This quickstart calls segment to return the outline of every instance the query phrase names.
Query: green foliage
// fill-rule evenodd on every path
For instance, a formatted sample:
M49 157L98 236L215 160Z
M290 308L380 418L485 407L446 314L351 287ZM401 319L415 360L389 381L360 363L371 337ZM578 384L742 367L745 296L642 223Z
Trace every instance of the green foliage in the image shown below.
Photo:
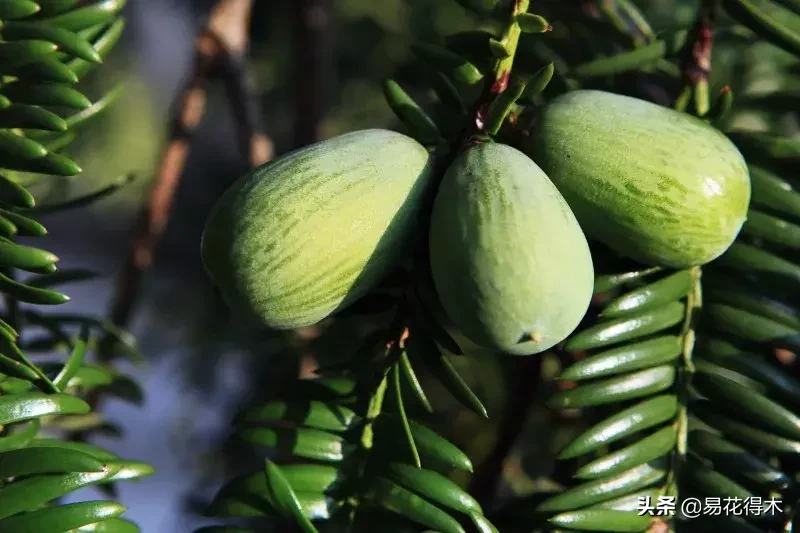
M125 1L71 2L8 0L0 8L0 74L0 168L0 232L0 288L6 303L0 326L0 527L4 531L139 531L138 526L120 517L126 508L114 502L102 501L58 505L59 498L89 485L108 485L153 474L149 465L123 459L90 444L77 442L98 433L117 431L82 399L132 390L135 401L137 385L108 365L87 362L87 355L96 345L95 339L106 335L118 349L134 351L130 336L97 317L43 313L25 304L53 306L70 300L60 289L63 284L91 279L94 275L85 270L58 270L58 257L41 249L14 242L17 236L42 237L47 230L32 217L41 212L27 186L42 181L80 174L80 166L61 153L74 139L82 126L112 103L114 92L92 103L81 91L81 81L104 60L120 37L125 22L120 14ZM66 204L48 206L47 211L57 211L97 198L96 194ZM62 353L61 361L52 358Z
M563 371L560 378L578 383L552 397L548 405L558 409L605 406L594 424L561 451L560 459L569 460L575 481L565 492L544 499L528 517L532 524L547 523L576 530L643 531L673 517L636 516L645 498L654 506L660 496L677 497L677 508L688 497L779 499L781 511L765 514L754 512L695 520L679 519L672 525L679 530L782 531L792 523L796 496L794 485L797 406L792 397L797 383L775 356L782 349L797 350L795 250L792 234L798 212L790 207L794 191L788 171L789 161L796 161L795 139L776 132L736 131L726 131L749 162L754 197L744 230L726 254L701 270L663 271L636 265L630 271L601 273L595 282L595 293L603 302L597 321L572 336L563 348L581 358ZM609 75L653 78L658 59L668 57L671 47L657 41L586 62L567 71L578 80L597 77L602 86L623 87ZM790 43L776 39L788 19L769 32L741 9L756 2L725 2L733 17L766 39L792 51ZM717 124L735 122L737 109L730 90L724 89L705 117ZM762 2L759 20L779 8L772 2ZM709 98L692 82L692 99ZM719 44L730 46L724 37L730 26L721 25Z
M557 352L570 363L559 375L563 387L546 402L550 409L576 411L589 424L559 452L559 489L553 494L535 494L498 511L485 518L486 506L447 478L456 470L473 471L472 461L462 451L412 417L411 401L427 412L436 411L420 379L423 369L436 376L464 407L482 416L491 414L450 364L453 356L485 354L455 329L431 290L425 250L415 257L402 292L388 284L367 298L381 297L380 313L394 317L343 366L321 369L319 379L290 384L281 396L246 411L236 422L236 436L278 455L254 473L225 484L208 510L211 516L258 518L271 515L304 531L622 531L790 531L797 514L797 455L800 451L800 386L783 359L800 348L799 294L800 204L795 175L800 152L795 111L800 67L797 58L797 5L794 1L742 0L700 2L694 26L676 18L668 24L652 22L629 0L535 3L544 18L527 12L528 2L461 1L483 26L445 37L439 43L414 44L413 72L430 72L436 101L414 100L413 91L390 79L382 85L389 106L410 134L433 150L445 170L463 144L495 141L521 147L543 104L578 87L622 93L692 113L723 131L746 157L753 191L748 219L734 244L714 262L676 270L635 263L599 246L594 249L596 310ZM646 500L653 506L663 497L675 497L676 506L693 497L780 500L780 509L692 519L639 513ZM713 62L707 31L716 33ZM707 60L719 74L709 81ZM768 89L753 88L766 78Z
M480 505L446 476L455 469L472 471L472 463L462 451L436 433L408 417L403 390L407 386L415 390L418 398L426 396L417 381L404 341L368 354L372 360L370 367L386 368L376 385L371 372L364 372L360 381L349 373L338 377L327 377L295 384L284 399L269 401L246 410L236 419L236 437L257 446L271 448L282 457L293 457L295 464L278 466L268 461L265 475L258 473L234 479L223 487L208 509L209 516L277 516L300 522L304 531L312 531L307 520L315 522L330 520L335 528L351 522L356 531L366 531L378 524L394 524L401 530L412 530L418 526L434 527L442 531L463 532L460 522L473 520L484 521ZM475 397L452 368L450 379L458 380L457 390Z

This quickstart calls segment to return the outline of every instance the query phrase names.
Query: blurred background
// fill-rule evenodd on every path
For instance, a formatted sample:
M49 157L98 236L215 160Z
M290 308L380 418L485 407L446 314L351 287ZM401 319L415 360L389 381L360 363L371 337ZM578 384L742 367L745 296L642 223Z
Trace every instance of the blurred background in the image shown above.
M187 532L207 522L200 513L221 483L239 471L253 471L254 459L227 440L230 421L239 409L254 399L273 394L276 384L296 377L301 360L329 361L348 357L358 346L357 337L367 332L370 325L347 318L309 330L284 334L251 330L228 315L203 272L199 244L204 221L217 197L249 168L239 150L234 115L223 81L210 79L206 112L194 136L166 231L156 249L154 266L145 274L130 323L147 364L123 367L143 386L143 400L140 406L111 399L103 402L103 412L120 430L96 441L123 457L150 462L157 470L156 476L117 487L131 519L137 521L145 532ZM438 40L440 36L476 26L465 10L452 0L255 0L245 81L257 105L252 106L277 155L310 142L355 129L397 126L382 96L380 80L393 75L413 91L419 72L407 66L410 42ZM74 285L69 292L72 310L106 315L137 229L137 220L146 201L170 132L174 102L192 72L195 36L201 31L213 2L182 0L128 0L128 26L124 40L96 83L102 87L124 80L126 88L121 99L73 151L85 171L81 178L41 192L42 199L78 197L128 173L136 176L133 184L87 209L71 211L41 220L49 229L48 248L61 257L63 267L89 267L103 274L102 281ZM506 493L524 494L547 486L554 453L580 429L580 420L539 408L532 411L504 469ZM429 421L479 462L495 444L496 422L483 420L460 408L430 383L434 403L444 407ZM489 413L499 413L513 405L508 380L518 369L517 362L460 358L454 362L486 402ZM696 1L646 0L637 2L663 28L692 23ZM531 394L540 399L552 393L559 360L545 358ZM729 58L728 65L766 68L768 55L753 53L753 57ZM714 65L726 65L724 44L714 51L723 58ZM765 77L752 74L751 86ZM725 74L723 81L732 84L733 76ZM556 0L563 5L577 0Z

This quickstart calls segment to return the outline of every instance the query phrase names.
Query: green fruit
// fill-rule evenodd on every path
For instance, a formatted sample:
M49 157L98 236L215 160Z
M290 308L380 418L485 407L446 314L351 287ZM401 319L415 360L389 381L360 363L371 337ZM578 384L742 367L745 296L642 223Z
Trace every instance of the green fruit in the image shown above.
M646 264L679 268L707 263L720 255L731 245L744 223L750 199L750 179L744 159L732 142L720 132L697 118L638 99L599 91L574 91L555 99L543 109L530 143L530 153L566 198L587 235L607 245L619 253Z
M216 204L206 224L202 244L202 256L206 270L231 308L277 329L289 329L313 324L352 303L376 286L387 272L398 264L409 251L415 226L431 174L431 158L425 148L409 137L387 130L366 130L346 134L287 154L253 171L234 184Z
M571 210L554 185L536 164L516 149L500 144L488 143L473 147L458 156L446 173L435 200L430 230L430 259L433 281L445 311L458 328L478 345L500 352L518 355L539 353L561 341L576 328L588 308L593 286L593 266L587 242Z

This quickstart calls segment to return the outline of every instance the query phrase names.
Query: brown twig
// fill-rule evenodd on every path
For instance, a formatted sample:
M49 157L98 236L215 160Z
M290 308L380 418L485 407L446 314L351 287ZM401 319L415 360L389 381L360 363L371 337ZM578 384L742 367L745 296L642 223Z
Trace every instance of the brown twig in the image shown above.
M711 69L711 58L715 21L715 3L713 0L704 2L698 13L697 19L691 33L691 37L681 62L681 67L685 84L693 86L708 80Z
M471 135L484 133L489 111L492 104L508 87L512 68L514 64L518 42L521 34L521 28L513 22L508 25L501 38L501 42L510 52L508 57L498 60L493 72L493 76L486 81L483 94L478 100L474 109L471 121L467 128ZM514 0L510 7L509 19L513 21L516 15L527 12L530 0Z
M697 113L700 116L704 116L710 110L709 77L711 70L711 58L718 0L704 0L699 9L695 24L690 33L688 41L681 58L680 64L683 77L683 85L680 93L675 102L674 108L682 111L686 109L693 94Z
M271 141L264 132L260 110L257 101L247 87L246 58L249 41L249 28L253 0L222 0L210 15L206 30L197 38L202 38L203 33L216 38L219 46L216 51L219 62L220 74L225 83L237 128L238 139L242 154L253 166L257 166L271 159L273 150Z
M225 80L229 97L239 130L239 142L243 153L252 165L257 165L267 161L272 156L272 144L261 128L260 115L246 89L244 62L248 45L248 32L253 0L221 0L212 11L205 27L196 37L194 47L194 63L190 78L175 102L169 142L163 154L147 204L139 219L137 233L124 269L119 276L111 310L111 321L123 327L128 323L135 306L144 272L151 268L155 249L165 230L172 208L173 201L189 154L192 137L205 112L207 82L214 73L219 73Z

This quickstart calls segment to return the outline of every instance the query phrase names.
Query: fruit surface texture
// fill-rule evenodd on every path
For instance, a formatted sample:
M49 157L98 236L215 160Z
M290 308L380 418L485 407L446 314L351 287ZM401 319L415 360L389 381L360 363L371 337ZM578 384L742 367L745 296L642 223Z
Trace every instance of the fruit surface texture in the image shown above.
M575 329L587 310L593 288L593 266L587 242L572 212L563 197L541 169L522 152L503 144L487 143L469 148L458 156L444 176L434 203L430 232L430 260L434 285L446 313L466 336L485 349L516 355L527 355L544 351L562 340Z
M701 120L643 100L599 91L584 90L568 93L552 101L543 111L531 137L529 153L553 181L568 201L586 234L624 255L646 264L679 268L707 263L722 254L732 243L744 223L750 199L749 173L743 157L731 141L720 132Z
M203 262L210 276L232 308L276 329L291 329L316 323L352 303L377 285L386 274L402 260L414 244L415 227L431 176L431 159L427 150L414 140L399 133L374 129L354 132L330 139L285 155L253 171L234 184L215 205L205 227L202 245Z

